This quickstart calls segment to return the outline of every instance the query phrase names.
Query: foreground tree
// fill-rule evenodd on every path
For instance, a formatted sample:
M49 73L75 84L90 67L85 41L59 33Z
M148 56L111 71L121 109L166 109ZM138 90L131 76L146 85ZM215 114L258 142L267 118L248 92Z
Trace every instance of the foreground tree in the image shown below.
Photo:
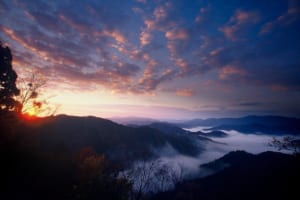
M129 181L132 182L133 186L132 190L131 199L136 200L147 199L153 194L161 191L165 191L172 188L177 184L181 183L183 179L181 172L181 169L176 169L172 166L167 163L163 162L163 160L157 159L149 160L145 159L135 163L127 170L120 173L120 176Z
M18 111L20 107L20 106L19 102L15 100L15 98L20 92L16 85L17 75L15 71L13 70L12 65L12 55L10 49L2 44L1 40L0 43L0 110L3 114L3 112L12 111Z
M126 179L118 176L120 169L106 158L103 154L98 154L90 147L84 147L80 152L77 159L78 166L79 171L77 173L80 179L80 183L75 185L73 189L73 199L84 200L94 200L98 199L113 200L128 200L131 189L131 183Z
M59 106L51 105L48 100L50 98L46 98L43 94L43 90L47 82L45 77L41 74L36 72L32 72L28 77L23 78L19 81L18 82L18 86L20 89L20 94L17 98L21 105L20 108L20 112L27 115L34 116L47 116L54 115L56 112Z
M300 154L300 140L294 137L290 136L286 136L281 139L273 138L269 145L272 147L276 148L280 151L284 150L292 153L297 156L299 156Z

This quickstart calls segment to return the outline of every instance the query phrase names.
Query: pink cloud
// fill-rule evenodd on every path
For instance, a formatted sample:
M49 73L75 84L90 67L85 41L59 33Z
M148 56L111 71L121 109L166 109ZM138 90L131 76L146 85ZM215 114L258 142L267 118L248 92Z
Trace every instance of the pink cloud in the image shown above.
M227 66L222 68L219 74L220 79L225 80L231 77L232 76L236 76L236 75L240 76L244 76L248 73L243 69L232 66Z
M72 83L73 86L78 85L78 87L82 87L84 85L88 85L99 84L116 92L126 92L139 93L148 92L148 90L140 89L137 86L134 79L136 73L140 71L140 67L136 65L124 62L117 58L109 61L98 62L94 62L88 57L81 55L84 57L69 54L63 53L60 51L53 51L52 46L43 46L39 43L26 39L26 37L11 29L6 27L0 27L2 31L8 35L13 40L28 50L28 52L32 57L30 61L22 59L24 57L15 56L14 63L17 66L24 66L25 62L32 67L31 61L32 63L33 59L35 64L39 64L42 66L35 66L32 68L40 68L41 73L47 75L50 80L60 78L59 82L63 82L67 84ZM111 34L119 43L127 41L117 31L107 32L107 34ZM116 45L118 51L125 54L129 52L124 47ZM153 68L157 64L152 58L148 64ZM153 84L155 89L156 84Z
M224 51L224 47L220 47L211 51L210 52L209 54L212 56L218 55L219 54Z
M116 30L112 30L107 29L103 30L99 30L95 31L92 32L93 36L97 38L106 37L110 37L112 38L119 43L124 44L128 42L128 41L124 34L123 35L120 31Z
M168 42L167 46L172 56L176 55L177 50L176 46L174 42Z
M188 62L186 60L179 58L175 60L175 64L181 68L181 70L185 72L188 71Z
M147 29L152 30L155 28L155 24L156 25L154 20L145 20L144 22L146 25Z
M175 14L172 14L173 5L169 2L166 3L160 6L156 7L153 13L153 17L151 18L146 19L144 22L147 28L147 30L152 31L162 31L166 32L167 30L176 26L176 19L174 19Z
M149 32L143 31L140 36L140 41L142 46L148 45L151 41L152 37L152 36Z
M83 23L79 23L73 20L73 19L66 16L62 14L60 14L59 17L61 21L62 21L74 29L80 32L84 32L90 29L90 26L87 25Z
M190 89L186 88L182 89L180 89L176 90L176 94L177 96L190 97L194 95L194 91Z
M258 12L254 11L248 11L240 10L236 10L235 14L232 16L225 26L221 27L219 30L224 33L225 36L229 39L233 41L237 41L237 40L241 39L240 36L243 35L250 26L257 23L260 19L260 15Z
M290 7L287 12L279 16L276 20L266 23L262 28L260 32L261 35L266 34L270 32L277 27L284 26L286 26L295 22L299 20L300 18L300 8L298 7Z
M39 47L36 43L30 40L27 40L20 35L20 34L13 30L7 27L1 27L1 28L3 31L5 33L13 40L17 42L21 45L27 49L32 53L34 53L38 57L45 60L55 64L55 63L58 64L61 62L62 62L62 58L60 59L58 59L50 53L40 48ZM65 63L69 63L70 61L66 59L64 61Z
M165 35L168 40L187 40L189 38L189 34L188 31L187 31L184 29L178 29L176 30L167 31L165 34Z
M259 22L260 18L260 14L258 12L254 11L249 11L237 10L235 14L230 20L233 22L237 22L238 24L251 23L255 23Z
M237 40L236 33L238 29L238 27L236 26L226 26L222 28L222 31L227 38L233 41Z
M109 30L105 30L104 32L103 30L103 34L106 36L109 36L115 39L117 42L122 43L126 43L127 41L126 37L120 32L117 30L111 30L113 31Z
M154 16L157 20L161 20L165 19L168 15L168 13L167 9L170 5L169 3L168 5L159 7L154 10Z
M210 10L211 10L211 6L209 5L206 7L202 7L200 10L200 12L198 16L197 15L194 21L194 22L199 23L201 23L208 19L208 15Z

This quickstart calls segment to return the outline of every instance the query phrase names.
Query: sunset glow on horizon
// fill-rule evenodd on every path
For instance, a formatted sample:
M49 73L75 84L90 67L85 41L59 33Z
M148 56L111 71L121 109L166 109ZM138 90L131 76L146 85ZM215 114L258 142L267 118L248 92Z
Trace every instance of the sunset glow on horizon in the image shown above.
M235 117L249 115L279 115L300 117L300 41L299 37L300 27L300 2L296 0L260 1L226 1L218 0L214 1L198 0L185 1L149 0L107 0L99 1L93 0L73 2L74 1L5 0L0 2L0 40L11 49L13 56L13 67L21 79L33 73L39 73L47 79L47 83L41 94L53 105L58 107L57 114L85 116L91 115L105 118L118 117L139 117L161 119L184 119L218 117ZM28 114L35 115L34 111Z

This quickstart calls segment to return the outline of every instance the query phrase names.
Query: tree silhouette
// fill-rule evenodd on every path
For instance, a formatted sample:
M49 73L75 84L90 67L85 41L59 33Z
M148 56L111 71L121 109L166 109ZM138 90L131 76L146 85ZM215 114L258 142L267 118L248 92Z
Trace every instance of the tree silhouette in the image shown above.
M25 78L21 78L18 82L18 86L20 89L20 93L17 99L20 103L21 104L20 109L21 113L25 114L29 114L31 112L35 114L36 115L43 114L48 115L53 109L49 106L46 98L37 98L40 96L42 88L46 85L46 79L40 74L36 72L32 72L29 76Z
M300 140L294 137L290 136L286 136L281 139L278 139L274 137L272 141L269 144L269 146L276 148L280 151L284 150L293 153L294 155L299 156L300 154Z
M13 98L18 95L19 95L20 92L16 85L17 75L15 71L13 70L12 65L12 55L10 49L6 46L3 45L1 41L0 42L0 110L1 112L14 111L18 111L20 106L19 107L20 104Z

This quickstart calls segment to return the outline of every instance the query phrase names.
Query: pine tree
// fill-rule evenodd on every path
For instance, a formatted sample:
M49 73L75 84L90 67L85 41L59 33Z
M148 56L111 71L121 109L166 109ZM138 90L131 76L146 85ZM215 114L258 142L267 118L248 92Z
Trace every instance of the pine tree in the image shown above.
M19 103L13 98L18 95L19 95L20 92L16 85L17 75L13 68L12 67L12 55L10 49L6 46L3 45L1 41L0 42L0 112L14 111L18 111L19 105Z

